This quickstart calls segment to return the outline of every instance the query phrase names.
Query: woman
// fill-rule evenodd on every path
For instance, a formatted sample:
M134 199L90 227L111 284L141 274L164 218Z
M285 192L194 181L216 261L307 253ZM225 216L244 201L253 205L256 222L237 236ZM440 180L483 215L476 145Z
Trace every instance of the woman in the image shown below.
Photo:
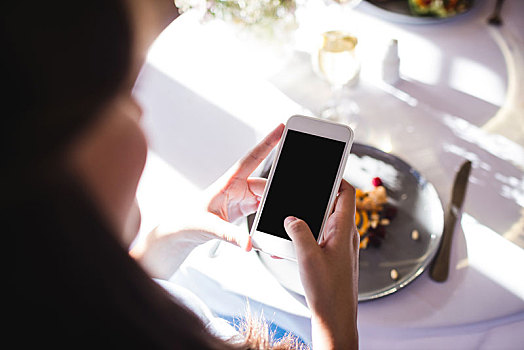
M4 232L15 239L15 329L25 335L17 339L18 347L33 344L52 344L56 347L116 347L212 349L247 348L250 344L222 340L213 334L193 312L165 292L151 277L162 278L171 275L194 247L211 239L220 238L250 251L251 243L248 232L238 231L229 222L256 211L265 181L248 177L277 143L283 130L281 124L216 184L196 222L168 231L158 228L139 246L128 252L129 245L137 234L139 213L134 197L147 153L147 144L139 123L141 111L131 92L149 44L162 27L159 14L163 13L163 3L144 0L92 0L78 5L71 1L38 2L27 8L26 2L12 2L2 11L3 73L9 91L4 98L2 137L4 155L1 176L5 189L2 211L7 219ZM343 181L333 214L329 218L325 241L319 246L303 220L289 217L283 224L296 246L301 278L312 315L312 338L314 348L353 348L359 346L356 326L358 239L354 225L354 189Z

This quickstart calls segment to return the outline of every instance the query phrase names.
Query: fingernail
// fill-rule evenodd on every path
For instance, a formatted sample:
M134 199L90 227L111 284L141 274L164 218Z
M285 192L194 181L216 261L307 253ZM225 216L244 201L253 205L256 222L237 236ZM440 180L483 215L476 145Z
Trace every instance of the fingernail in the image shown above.
M287 225L292 222L297 220L297 218L293 216L289 216L285 219L284 224L285 225Z
M248 236L248 240L246 244L244 244L244 250L247 252L251 251L252 247L252 242L250 236Z

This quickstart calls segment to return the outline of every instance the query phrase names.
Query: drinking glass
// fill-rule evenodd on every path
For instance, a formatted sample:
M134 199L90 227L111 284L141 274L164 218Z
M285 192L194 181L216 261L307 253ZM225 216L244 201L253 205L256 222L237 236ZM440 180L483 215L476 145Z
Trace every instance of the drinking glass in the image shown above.
M319 75L330 84L331 90L331 97L327 102L320 112L320 116L327 119L348 124L355 129L359 121L359 108L355 101L351 99L348 87L355 84L358 80L360 69L360 63L356 54L355 49L358 42L357 38L350 33L338 30L333 30L322 33L321 43L316 53L313 54L313 63Z

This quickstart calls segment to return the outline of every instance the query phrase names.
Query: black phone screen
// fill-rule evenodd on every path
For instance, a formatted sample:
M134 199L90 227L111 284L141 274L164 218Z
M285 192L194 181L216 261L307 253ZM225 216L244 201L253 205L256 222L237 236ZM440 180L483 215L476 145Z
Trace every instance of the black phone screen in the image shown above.
M284 228L284 221L287 216L294 216L303 220L308 224L316 239L318 238L325 213L327 209L332 190L345 148L344 142L313 135L293 130L288 130L280 155L257 227L258 231L290 240Z

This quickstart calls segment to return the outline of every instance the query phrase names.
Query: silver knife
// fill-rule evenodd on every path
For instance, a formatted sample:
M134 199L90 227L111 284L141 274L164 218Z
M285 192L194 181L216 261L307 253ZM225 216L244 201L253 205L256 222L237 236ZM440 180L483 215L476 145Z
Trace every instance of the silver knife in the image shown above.
M443 282L447 280L449 272L450 251L455 224L460 213L464 200L469 177L471 170L471 161L467 160L461 166L454 180L451 196L451 201L445 213L444 220L444 228L439 249L431 265L429 273L431 278L438 282Z

